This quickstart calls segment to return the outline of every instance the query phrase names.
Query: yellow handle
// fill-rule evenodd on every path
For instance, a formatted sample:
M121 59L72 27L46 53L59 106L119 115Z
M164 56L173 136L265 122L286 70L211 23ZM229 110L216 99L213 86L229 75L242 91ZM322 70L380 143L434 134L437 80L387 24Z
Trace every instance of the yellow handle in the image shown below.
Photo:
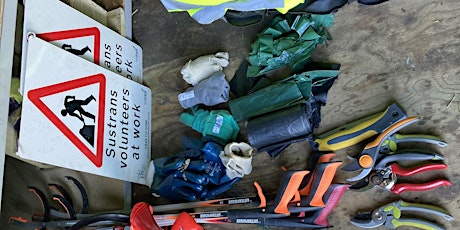
M385 111L357 120L320 135L311 143L313 151L333 151L345 148L356 144L376 135L381 133L391 125L407 117L406 113L395 103L387 107Z
M381 120L389 111L390 107L388 107L385 111L359 120L341 127L329 132L322 135L315 140L318 151L333 151L349 147L365 140L379 133L376 129L371 127ZM342 131L335 132L335 130L340 130ZM321 136L325 136L326 134L327 136L322 138ZM387 127L382 127L382 130Z

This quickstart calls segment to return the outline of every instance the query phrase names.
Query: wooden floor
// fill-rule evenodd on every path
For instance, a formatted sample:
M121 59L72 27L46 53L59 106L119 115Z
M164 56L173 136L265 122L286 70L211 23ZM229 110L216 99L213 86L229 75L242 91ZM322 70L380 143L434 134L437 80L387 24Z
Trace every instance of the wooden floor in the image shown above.
M448 209L459 221L460 193L460 161L457 156L460 145L457 141L460 136L459 124L460 112L460 2L455 0L441 1L422 0L418 1L391 0L376 6L364 6L355 2L340 9L336 14L334 25L330 30L333 40L326 46L319 46L314 56L315 60L342 64L341 74L329 93L327 105L322 109L322 123L315 133L319 134L362 117L382 111L393 102L397 102L410 115L421 116L422 121L405 128L402 132L440 135L449 144L448 148L438 149L428 146L445 155L448 170L427 173L419 179L426 180L445 176L453 183L452 187L417 193L409 192L399 196L405 200L435 204ZM178 116L183 111L175 97L187 87L179 72L183 64L191 58L222 51L230 52L230 66L225 69L228 80L232 77L237 67L246 57L252 43L265 24L242 28L235 28L221 21L208 25L198 25L184 13L166 13L161 5L151 1L143 0L134 4L134 9L140 9L134 16L134 35L144 49L144 82L153 90L153 104L152 157L165 156L180 150L181 136L198 134L178 121ZM307 142L293 145L276 158L271 158L265 153L258 153L253 160L253 172L230 190L228 195L254 195L253 180L258 181L266 191L276 191L281 173L280 167L285 166L289 169L305 169L307 158L311 152ZM346 192L339 204L329 217L329 223L337 229L355 229L347 222L356 212L366 210L396 200L398 196L374 189L363 193ZM348 163L347 154L351 155L360 149L351 148L337 152L337 159ZM252 226L206 226L206 229L232 229L263 228ZM153 202L158 200L148 197L147 189L139 188L136 199L147 199ZM335 181L343 184L350 175L339 171L340 176L336 176ZM460 228L460 222L454 221L449 223L442 222L449 229ZM245 134L241 131L240 139L245 141Z

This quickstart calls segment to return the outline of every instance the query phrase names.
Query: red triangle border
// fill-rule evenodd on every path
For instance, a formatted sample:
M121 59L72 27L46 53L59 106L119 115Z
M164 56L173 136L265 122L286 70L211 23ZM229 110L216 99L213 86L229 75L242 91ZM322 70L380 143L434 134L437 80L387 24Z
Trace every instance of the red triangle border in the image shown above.
M28 91L27 95L30 101L54 124L97 168L102 166L104 132L105 106L106 82L106 78L102 73L89 76L64 82L39 88ZM90 85L99 83L99 93L97 125L96 148L96 154L95 154L59 119L44 103L41 98L66 91Z
M50 32L37 34L37 37L49 42L51 41L67 39L82 37L90 36L94 36L94 51L93 55L94 63L100 65L100 32L98 28L96 27L89 27L87 28L75 29L62 31Z

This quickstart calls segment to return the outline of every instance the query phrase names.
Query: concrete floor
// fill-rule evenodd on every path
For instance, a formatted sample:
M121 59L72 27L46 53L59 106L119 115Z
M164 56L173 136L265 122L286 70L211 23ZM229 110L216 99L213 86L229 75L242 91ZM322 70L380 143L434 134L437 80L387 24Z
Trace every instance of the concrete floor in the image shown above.
M358 229L347 223L356 212L374 208L400 198L414 202L434 204L448 209L457 220L450 222L437 220L448 229L460 229L460 160L456 155L460 145L457 141L460 137L459 123L460 115L460 67L460 2L456 0L423 0L415 1L392 0L376 6L362 6L355 2L345 6L337 12L334 26L330 29L333 39L327 46L319 46L313 57L318 61L341 63L341 75L329 92L328 103L322 110L322 123L315 132L319 134L362 117L382 111L392 102L396 102L411 116L416 115L422 118L420 122L404 129L406 133L434 134L443 138L450 145L442 149L426 146L445 156L448 169L424 174L420 179L425 181L437 177L447 177L453 186L424 192L408 192L399 196L375 189L362 193L347 191L336 208L329 217L329 222L336 229ZM167 13L159 1L133 0L133 10L139 9L133 17L134 36L143 48L144 58L144 83L152 89L152 158L179 152L182 134L198 136L196 132L178 122L179 114L183 111L176 98L187 86L180 76L179 70L185 62L196 57L221 51L228 51L230 55L230 66L225 69L226 77L230 79L243 59L247 57L251 44L264 27L266 22L250 27L238 28L221 21L208 25L200 25L183 13ZM46 183L55 181L68 185L63 176L71 174L82 180L89 190L92 210L103 210L118 209L122 207L121 182L62 169L40 170L13 159L7 159L1 223L0 229L15 229L5 223L8 215L20 215L29 218L32 211L39 212L40 204L26 191L25 185L34 185L46 189ZM266 192L276 191L281 173L280 167L285 166L289 169L305 169L307 158L311 152L307 143L298 143L291 146L276 158L271 158L265 153L258 153L253 159L253 172L227 192L228 196L255 195L252 185L253 180L258 181ZM133 201L165 202L151 197L147 187L134 185ZM205 229L263 229L252 225L206 225ZM345 156L355 154L359 147L337 151L337 160L343 160L346 165L349 161ZM340 171L334 181L343 183L351 175ZM245 139L244 131L238 136L241 140Z

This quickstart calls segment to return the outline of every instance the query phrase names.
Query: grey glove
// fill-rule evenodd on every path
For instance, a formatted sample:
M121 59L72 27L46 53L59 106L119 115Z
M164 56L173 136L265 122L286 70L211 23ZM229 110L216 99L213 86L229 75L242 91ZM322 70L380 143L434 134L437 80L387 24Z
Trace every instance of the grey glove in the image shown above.
M189 108L194 106L198 104L203 104L207 106L211 106L226 102L229 98L229 91L230 87L227 81L226 81L224 73L220 71L213 74L208 78L202 81L194 87L189 88L184 92L178 95L179 102L183 108Z

